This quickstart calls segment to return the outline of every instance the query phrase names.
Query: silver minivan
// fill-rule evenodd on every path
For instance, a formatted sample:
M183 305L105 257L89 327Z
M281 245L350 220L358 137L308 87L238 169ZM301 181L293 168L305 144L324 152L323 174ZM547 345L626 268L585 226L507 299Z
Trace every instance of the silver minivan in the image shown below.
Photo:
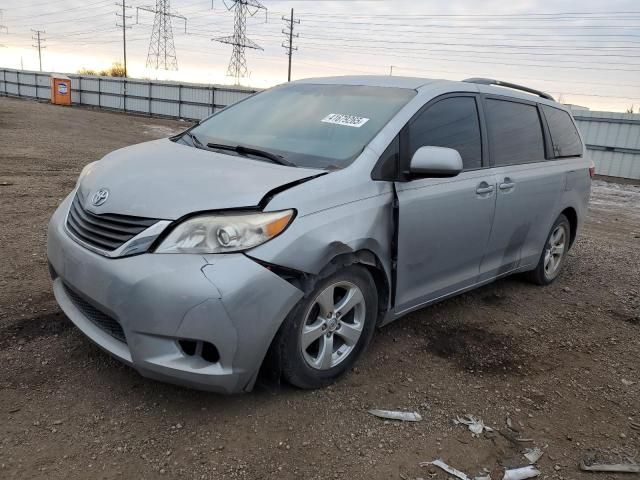
M147 377L215 392L251 391L262 366L302 389L325 386L350 369L369 344L376 328L415 310L511 274L523 272L538 285L550 284L558 277L586 213L593 168L585 157L584 144L569 112L547 94L518 85L486 79L471 79L461 82L394 77L359 76L303 80L272 88L224 109L177 136L123 148L85 166L74 189L55 212L48 229L48 255L55 298L66 315L91 341Z

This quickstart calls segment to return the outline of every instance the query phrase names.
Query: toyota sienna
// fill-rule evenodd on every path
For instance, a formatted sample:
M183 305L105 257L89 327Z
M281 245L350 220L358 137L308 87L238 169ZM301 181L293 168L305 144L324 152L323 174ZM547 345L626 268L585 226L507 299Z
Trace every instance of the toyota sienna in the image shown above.
M545 285L557 279L586 214L593 168L585 157L583 141L568 110L542 91L489 79L471 79L461 82L394 77L359 76L302 80L263 91L212 115L181 134L120 149L85 167L74 189L55 212L48 229L48 255L55 297L65 314L93 342L146 377L196 388L229 393L251 390L266 358L270 368L291 384L305 389L325 386L350 369L368 345L377 328L415 310L511 274L524 273L536 284Z

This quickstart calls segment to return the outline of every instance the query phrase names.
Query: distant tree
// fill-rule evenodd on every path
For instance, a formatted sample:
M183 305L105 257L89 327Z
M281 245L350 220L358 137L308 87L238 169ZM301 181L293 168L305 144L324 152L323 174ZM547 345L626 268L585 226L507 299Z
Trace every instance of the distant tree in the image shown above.
M626 113L634 113L634 105L630 105L632 106L626 110Z
M120 62L115 62L107 69L99 71L99 75L103 76L118 77L125 77L125 72L124 67Z
M78 74L83 75L97 75L97 73L95 70L89 69L83 67L77 71Z

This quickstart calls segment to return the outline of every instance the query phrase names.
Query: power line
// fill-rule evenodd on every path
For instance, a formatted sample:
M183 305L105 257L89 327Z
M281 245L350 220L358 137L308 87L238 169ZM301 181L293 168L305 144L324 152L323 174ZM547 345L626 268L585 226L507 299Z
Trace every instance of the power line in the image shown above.
M503 29L512 30L533 29L553 29L554 25L527 26L517 25L454 25L443 23L388 23L371 22L336 20L331 20L333 24L338 24L350 26L357 25L392 27L413 27L424 28L469 29L492 30ZM628 29L636 30L640 27L636 25L563 25L554 27L565 29L609 29L613 30ZM310 22L325 24L327 20L325 19L318 20L310 19L305 19L305 23Z
M264 49L250 39L246 35L246 23L247 15L252 16L256 14L258 10L262 9L267 10L265 6L258 0L231 0L233 4L227 5L227 10L234 10L234 32L232 36L219 37L212 40L222 43L228 44L233 46L233 52L228 66L227 75L234 78L236 86L240 84L240 79L248 76L245 52L246 48L261 50Z
M41 44L45 39L41 39L41 34L46 32L39 30L31 30L37 35L32 37L32 39L37 41L37 45L32 46L38 49L39 63L39 70L42 71L42 57L41 50L47 47L43 47Z
M487 61L477 60L480 57L474 56L473 63L493 65L501 65L513 67L527 67L559 69L582 70L593 72L596 66L571 66L564 64L557 65L545 64L516 63L512 62ZM426 61L434 59L439 61L454 62L454 63L464 61L468 63L469 59L456 59L449 55L445 57L426 56L420 56L402 55L395 53L391 55L395 58L401 58L414 59ZM326 44L306 44L305 47L314 50L320 50L329 51L335 53L336 49L321 48ZM381 52L367 51L366 47L359 47L366 50L358 50L356 53L364 55L380 56ZM627 72L640 72L640 70L634 69L606 68L609 70ZM309 45L319 45L318 47ZM483 58L492 58L490 57L481 57Z
M125 79L128 75L127 66L127 59L126 36L126 30L131 28L131 26L127 26L127 20L133 17L130 15L126 15L126 9L131 7L126 5L126 0L122 0L122 3L115 3L122 8L122 13L116 13L117 17L121 18L122 21L121 25L116 22L116 26L122 28L123 46L123 57L124 75Z
M288 57L288 82L292 81L291 80L292 56L294 50L298 50L298 48L293 46L293 37L299 38L299 34L293 34L295 24L301 24L299 19L294 19L294 10L295 9L291 8L290 18L283 16L282 19L285 23L285 29L282 30L282 33L286 36L288 40L288 44L283 43L282 45L287 53Z
M25 15L14 17L10 20L28 19L33 20L31 19L42 17L44 16L57 15L64 13L73 12L81 10L94 10L97 8L102 8L107 7L111 0L100 0L100 1L76 7L72 7L67 9L60 10L35 14Z
M156 4L155 9L149 6L143 7L137 7L136 20L138 24L138 14L140 10L151 12L155 14L153 27L149 45L147 60L146 64L147 68L154 67L157 71L162 64L164 70L178 70L177 58L174 44L171 18L181 18L184 22L185 34L187 29L187 21L186 17L176 14L172 14L170 10L170 0L156 0Z

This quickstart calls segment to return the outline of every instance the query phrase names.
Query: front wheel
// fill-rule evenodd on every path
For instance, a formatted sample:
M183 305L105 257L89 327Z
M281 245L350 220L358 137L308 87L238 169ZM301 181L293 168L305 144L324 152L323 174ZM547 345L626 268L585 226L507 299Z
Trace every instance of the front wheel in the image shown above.
M562 213L556 221L551 229L538 264L534 270L529 273L529 279L533 282L540 285L547 285L552 283L558 276L564 264L569 247L570 241L570 225L568 220Z
M291 384L300 388L318 388L330 384L351 368L371 340L375 327L377 315L377 294L376 287L371 275L366 268L358 265L352 265L323 278L319 278L313 288L294 308L281 327L275 340L275 352L282 376Z

